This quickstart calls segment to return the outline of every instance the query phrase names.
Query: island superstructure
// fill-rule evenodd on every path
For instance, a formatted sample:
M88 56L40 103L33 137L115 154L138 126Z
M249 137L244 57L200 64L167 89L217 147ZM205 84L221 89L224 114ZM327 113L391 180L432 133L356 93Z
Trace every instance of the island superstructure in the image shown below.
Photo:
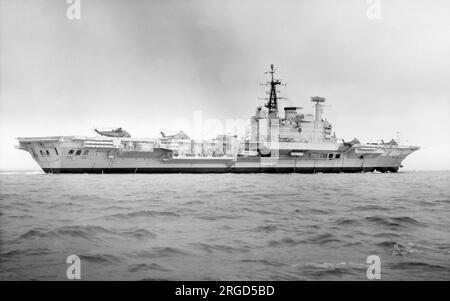
M303 113L302 107L284 107L284 116L280 116L277 86L282 82L274 77L275 69L271 64L268 96L266 104L256 107L255 115L251 117L249 135L239 138L235 135L220 135L213 139L207 140L192 139L182 131L174 135L166 135L162 132L162 138L134 138L121 128L105 131L96 130L98 137L73 136L24 137L18 138L19 144L17 148L27 151L46 173L259 173L263 172L272 173L363 172L397 172L408 155L420 148L416 146L399 145L397 141L370 143L361 143L356 139L347 142L338 140L332 130L332 125L322 116L325 98L317 96L311 97L315 109L314 114Z

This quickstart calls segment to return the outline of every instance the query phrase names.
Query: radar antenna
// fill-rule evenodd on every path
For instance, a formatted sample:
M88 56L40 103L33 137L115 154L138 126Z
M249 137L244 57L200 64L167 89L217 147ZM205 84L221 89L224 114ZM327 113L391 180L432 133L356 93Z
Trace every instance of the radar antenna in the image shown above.
M277 85L281 85L281 81L279 79L275 79L274 76L275 71L274 66L272 63L270 66L270 71L265 72L266 74L269 73L271 74L271 80L265 85L270 85L270 91L266 94L270 94L270 97L265 99L268 99L268 101L265 105L266 108L268 108L268 113L271 118L278 118L278 100L283 98L277 96L277 92L279 92L276 88Z

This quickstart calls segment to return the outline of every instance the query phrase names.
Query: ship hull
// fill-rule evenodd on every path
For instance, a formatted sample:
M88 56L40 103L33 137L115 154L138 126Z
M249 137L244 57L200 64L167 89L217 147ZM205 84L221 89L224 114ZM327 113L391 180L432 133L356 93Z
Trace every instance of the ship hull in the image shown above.
M212 173L304 173L308 174L315 173L348 173L371 172L377 171L380 172L398 172L399 167L386 166L388 167L319 167L313 168L307 167L303 168L299 167L283 167L279 168L275 167L269 168L270 167L260 168L255 167L227 168L197 168L193 167L187 168L128 168L124 167L120 168L43 168L44 172L49 173L86 174L84 173L101 174L165 174L187 173L191 174Z
M340 173L371 172L375 171L384 172L397 172L401 163L400 157L379 157L363 159L347 157L344 156L340 159L328 159L314 160L310 159L261 157L227 158L218 159L210 158L199 158L195 159L187 158L180 159L162 160L158 157L132 158L126 157L109 159L105 158L67 156L61 160L49 161L40 160L41 167L47 173L95 173L99 174L116 173L320 173Z

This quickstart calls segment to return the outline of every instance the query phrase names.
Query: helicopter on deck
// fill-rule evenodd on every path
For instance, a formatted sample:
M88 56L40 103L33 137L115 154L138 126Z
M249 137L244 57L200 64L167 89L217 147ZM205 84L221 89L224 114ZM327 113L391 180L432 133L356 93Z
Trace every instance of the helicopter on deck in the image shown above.
M110 130L100 130L96 128L93 130L100 135L110 137L131 137L131 135L120 127L119 128L115 128Z

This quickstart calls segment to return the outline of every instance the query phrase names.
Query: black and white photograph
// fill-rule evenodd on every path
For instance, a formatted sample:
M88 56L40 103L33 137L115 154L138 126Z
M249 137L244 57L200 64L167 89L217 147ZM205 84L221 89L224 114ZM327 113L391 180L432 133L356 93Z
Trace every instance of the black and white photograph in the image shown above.
M276 283L307 281L450 281L450 2L445 0L296 0L0 0L0 281L97 281L150 281L156 288L160 282L177 283L167 294L174 296L275 296L283 290ZM232 281L236 283L212 287L207 283Z

